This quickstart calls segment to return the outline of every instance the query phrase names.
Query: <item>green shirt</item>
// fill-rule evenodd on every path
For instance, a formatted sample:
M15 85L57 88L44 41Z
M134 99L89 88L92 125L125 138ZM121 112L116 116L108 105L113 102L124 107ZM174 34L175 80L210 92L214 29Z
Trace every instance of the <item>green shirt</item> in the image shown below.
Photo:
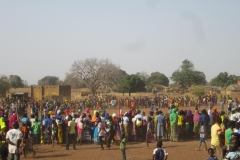
M126 147L126 140L127 139L123 138L120 143L120 149L125 149Z
M228 146L229 148L230 144L230 140L233 132L232 129L230 129L230 128L226 130L225 133L226 146Z
M39 129L40 127L38 122L34 122L33 125L33 134L39 134Z

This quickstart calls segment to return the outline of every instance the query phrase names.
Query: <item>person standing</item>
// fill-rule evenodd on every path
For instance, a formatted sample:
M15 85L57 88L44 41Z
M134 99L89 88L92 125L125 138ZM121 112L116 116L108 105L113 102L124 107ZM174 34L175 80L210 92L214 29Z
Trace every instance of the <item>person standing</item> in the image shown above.
M222 142L221 138L222 130L220 126L220 125L222 122L221 118L220 117L216 117L216 121L214 125L211 128L211 148L212 148L216 151L216 155L218 159L222 159Z
M13 129L9 130L6 135L6 141L8 144L9 156L9 160L20 160L20 154L19 149L22 137L22 133L19 129L19 125L18 122L14 122L13 127Z
M126 145L126 140L124 132L121 136L120 147L120 148L122 152L122 156L123 160L126 160L126 151L125 153Z
M72 140L73 144L73 149L76 150L75 141L76 143L75 135L76 133L75 128L76 124L75 123L72 119L72 117L70 114L68 117L69 121L68 122L68 131L67 129L68 133L66 139L66 150L69 150L69 141Z
M158 141L159 140L161 140L164 135L165 131L164 131L165 117L162 113L162 111L159 111L159 113L157 117L157 133L156 133Z
M122 124L123 122L124 129L126 140L128 140L128 125L129 121L128 114L126 111L122 119Z
M176 112L176 111L175 107L173 110L172 108L172 114L171 112L170 118L171 132L171 140L174 141L178 141L178 125L177 124L178 120L178 116Z

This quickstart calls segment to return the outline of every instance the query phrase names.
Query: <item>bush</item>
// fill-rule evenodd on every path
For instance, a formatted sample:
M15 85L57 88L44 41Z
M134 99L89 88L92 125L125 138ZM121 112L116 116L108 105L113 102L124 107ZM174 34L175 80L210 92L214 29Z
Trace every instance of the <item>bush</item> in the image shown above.
M202 86L196 86L194 89L193 94L197 96L203 96L205 94L204 87Z

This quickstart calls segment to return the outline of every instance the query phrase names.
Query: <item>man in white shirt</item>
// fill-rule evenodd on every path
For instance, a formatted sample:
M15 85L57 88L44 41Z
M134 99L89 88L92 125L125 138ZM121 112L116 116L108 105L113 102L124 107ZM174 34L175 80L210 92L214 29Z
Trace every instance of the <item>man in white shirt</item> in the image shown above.
M128 140L128 128L129 118L127 116L128 114L129 113L125 112L123 118L122 119L123 123L122 121L124 127L125 135L126 140Z
M235 121L236 123L237 117L235 110L236 109L232 109L232 115L230 117L230 121Z
M137 114L135 117L135 121L136 120L140 118L142 121L143 119L143 117L140 113L142 112L139 110L138 109Z
M9 130L6 135L6 142L8 143L9 157L10 160L20 160L20 154L19 149L22 137L22 134L20 130L19 131L19 126L18 122L15 122L13 125L13 129Z

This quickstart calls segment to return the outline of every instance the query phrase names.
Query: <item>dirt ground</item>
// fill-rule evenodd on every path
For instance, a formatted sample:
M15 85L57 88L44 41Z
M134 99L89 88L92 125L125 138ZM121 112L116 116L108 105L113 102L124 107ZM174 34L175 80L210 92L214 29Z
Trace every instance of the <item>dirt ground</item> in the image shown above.
M80 159L93 160L97 159L106 160L120 160L122 159L121 155L121 151L118 146L112 146L111 150L104 149L106 150L100 150L100 145L92 144L83 144L80 146L76 146L77 150L72 150L72 148L70 145L70 150L65 150L65 146L59 146L55 145L54 147L51 145L38 145L34 146L37 153L35 157L36 158L32 158L30 154L27 155L27 158L21 157L21 159L25 159L29 160L34 159L55 160L76 159ZM208 155L207 151L203 151L204 147L202 146L200 151L194 151L199 145L199 140L193 140L191 141L175 142L163 141L163 148L169 153L168 159L173 160L190 160L192 159L197 160L201 160L205 159ZM126 155L128 160L152 160L153 151L156 147L156 143L152 143L147 147L146 143L127 143ZM118 110L110 109L106 111L109 113L118 112ZM210 138L207 142L207 147L210 147ZM162 109L163 113L167 112L167 109ZM205 106L200 108L200 110L207 108ZM148 113L149 109L142 109ZM185 108L179 108L184 110L189 108L183 107ZM190 107L191 110L194 111L194 107ZM218 111L220 108L220 106L217 106ZM127 109L123 109L123 111L127 111Z

